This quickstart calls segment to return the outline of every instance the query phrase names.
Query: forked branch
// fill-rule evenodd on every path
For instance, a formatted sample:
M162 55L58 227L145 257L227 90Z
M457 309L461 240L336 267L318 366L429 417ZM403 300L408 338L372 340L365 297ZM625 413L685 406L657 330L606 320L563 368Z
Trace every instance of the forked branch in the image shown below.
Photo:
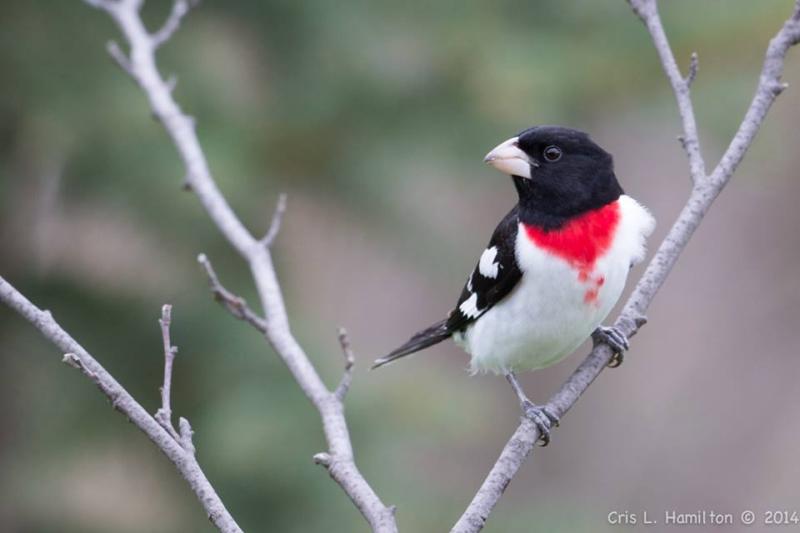
M191 3L176 0L171 14L164 26L155 33L149 33L140 16L141 0L87 0L89 4L106 11L120 29L129 48L129 54L124 54L117 45L110 48L115 59L141 88L147 97L153 114L163 125L184 163L186 188L195 193L212 221L250 267L261 302L263 317L251 310L241 299L223 288L204 255L199 258L210 280L215 297L232 313L258 329L286 365L298 385L320 414L328 449L325 453L330 457L327 467L330 475L342 488L364 516L374 531L395 532L397 528L392 509L383 503L356 467L342 402L343 392L349 385L351 366L345 369L344 385L332 391L326 387L303 349L292 335L281 290L272 261L270 249L278 233L285 208L285 195L280 197L270 228L262 239L255 238L231 209L212 176L203 150L195 133L194 120L183 112L172 96L173 82L163 77L156 66L155 50L173 35Z
M39 309L0 276L0 300L36 327L41 334L64 353L63 362L76 369L92 381L109 400L114 408L122 413L135 425L163 452L189 484L213 524L223 533L241 533L241 530L206 477L195 457L195 451L191 441L192 431L187 419L180 418L178 433L173 429L171 423L166 427L164 421L150 415L110 373L57 323L50 312ZM165 384L168 388L168 379L165 371ZM169 340L166 332L165 346ZM169 404L167 391L167 409Z
M772 103L785 86L781 81L785 57L789 48L800 41L800 0L796 0L793 13L769 44L755 94L739 128L722 158L710 175L706 176L690 94L690 86L696 76L698 62L693 58L690 63L689 73L685 78L681 75L663 28L655 0L628 0L635 13L641 18L650 33L665 72L675 94L683 126L683 142L689 158L690 175L693 183L692 191L684 207L655 254L614 324L629 337L633 336L644 323L646 310L713 202L730 179L763 122ZM451 531L458 533L472 533L480 531L507 487L533 449L539 437L537 427L525 418L503 449L500 456L475 496ZM560 417L566 413L609 363L613 354L606 344L598 344L546 405Z

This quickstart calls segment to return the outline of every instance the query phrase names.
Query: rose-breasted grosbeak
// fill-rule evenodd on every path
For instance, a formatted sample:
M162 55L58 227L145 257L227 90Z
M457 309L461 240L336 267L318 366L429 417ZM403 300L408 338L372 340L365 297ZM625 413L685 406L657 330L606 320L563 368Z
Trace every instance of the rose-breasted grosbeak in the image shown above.
M582 132L557 126L538 126L526 130L496 147L485 157L485 162L512 177L520 201L500 222L469 278L456 305L447 318L414 335L409 341L374 363L374 368L452 337L471 357L471 372L489 371L506 376L520 399L524 412L538 425L544 445L549 441L549 428L558 422L557 416L527 400L513 373L552 365L570 354L589 336L609 344L616 353L615 362L619 362L629 343L619 330L600 326L621 295L631 266L644 258L646 237L652 232L655 222L649 211L623 192L614 173L612 157Z

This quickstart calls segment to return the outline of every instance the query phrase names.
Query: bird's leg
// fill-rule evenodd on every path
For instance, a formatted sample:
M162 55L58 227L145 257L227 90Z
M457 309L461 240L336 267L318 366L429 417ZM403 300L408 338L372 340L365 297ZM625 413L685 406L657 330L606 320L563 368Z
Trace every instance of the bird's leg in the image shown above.
M559 418L546 406L538 406L529 400L522 389L514 373L509 371L505 376L519 399L521 407L525 416L531 420L536 426L539 432L539 439L544 447L550 443L550 434L551 426L559 426Z
M624 359L624 352L629 349L629 342L626 335L617 328L613 327L599 326L591 335L592 340L595 345L603 343L609 346L613 350L614 354L608 365L609 368L615 368L621 365Z

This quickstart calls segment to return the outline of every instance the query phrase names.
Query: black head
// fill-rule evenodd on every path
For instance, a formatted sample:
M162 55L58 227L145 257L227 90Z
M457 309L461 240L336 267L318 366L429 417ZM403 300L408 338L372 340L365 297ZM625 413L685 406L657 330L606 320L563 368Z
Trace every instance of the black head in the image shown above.
M512 176L519 195L520 215L524 222L550 228L558 227L571 218L614 201L623 193L614 173L612 156L593 142L585 132L557 126L538 126L526 130L499 145L486 156L485 161L499 170Z

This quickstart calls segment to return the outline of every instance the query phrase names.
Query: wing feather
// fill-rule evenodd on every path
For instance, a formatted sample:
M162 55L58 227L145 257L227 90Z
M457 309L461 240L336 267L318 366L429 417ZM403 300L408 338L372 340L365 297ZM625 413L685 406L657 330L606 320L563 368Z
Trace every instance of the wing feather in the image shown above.
M518 206L508 213L497 227L488 245L467 281L454 310L450 314L446 323L447 329L451 334L464 329L506 296L517 284L521 276L515 255L515 246L518 229Z

